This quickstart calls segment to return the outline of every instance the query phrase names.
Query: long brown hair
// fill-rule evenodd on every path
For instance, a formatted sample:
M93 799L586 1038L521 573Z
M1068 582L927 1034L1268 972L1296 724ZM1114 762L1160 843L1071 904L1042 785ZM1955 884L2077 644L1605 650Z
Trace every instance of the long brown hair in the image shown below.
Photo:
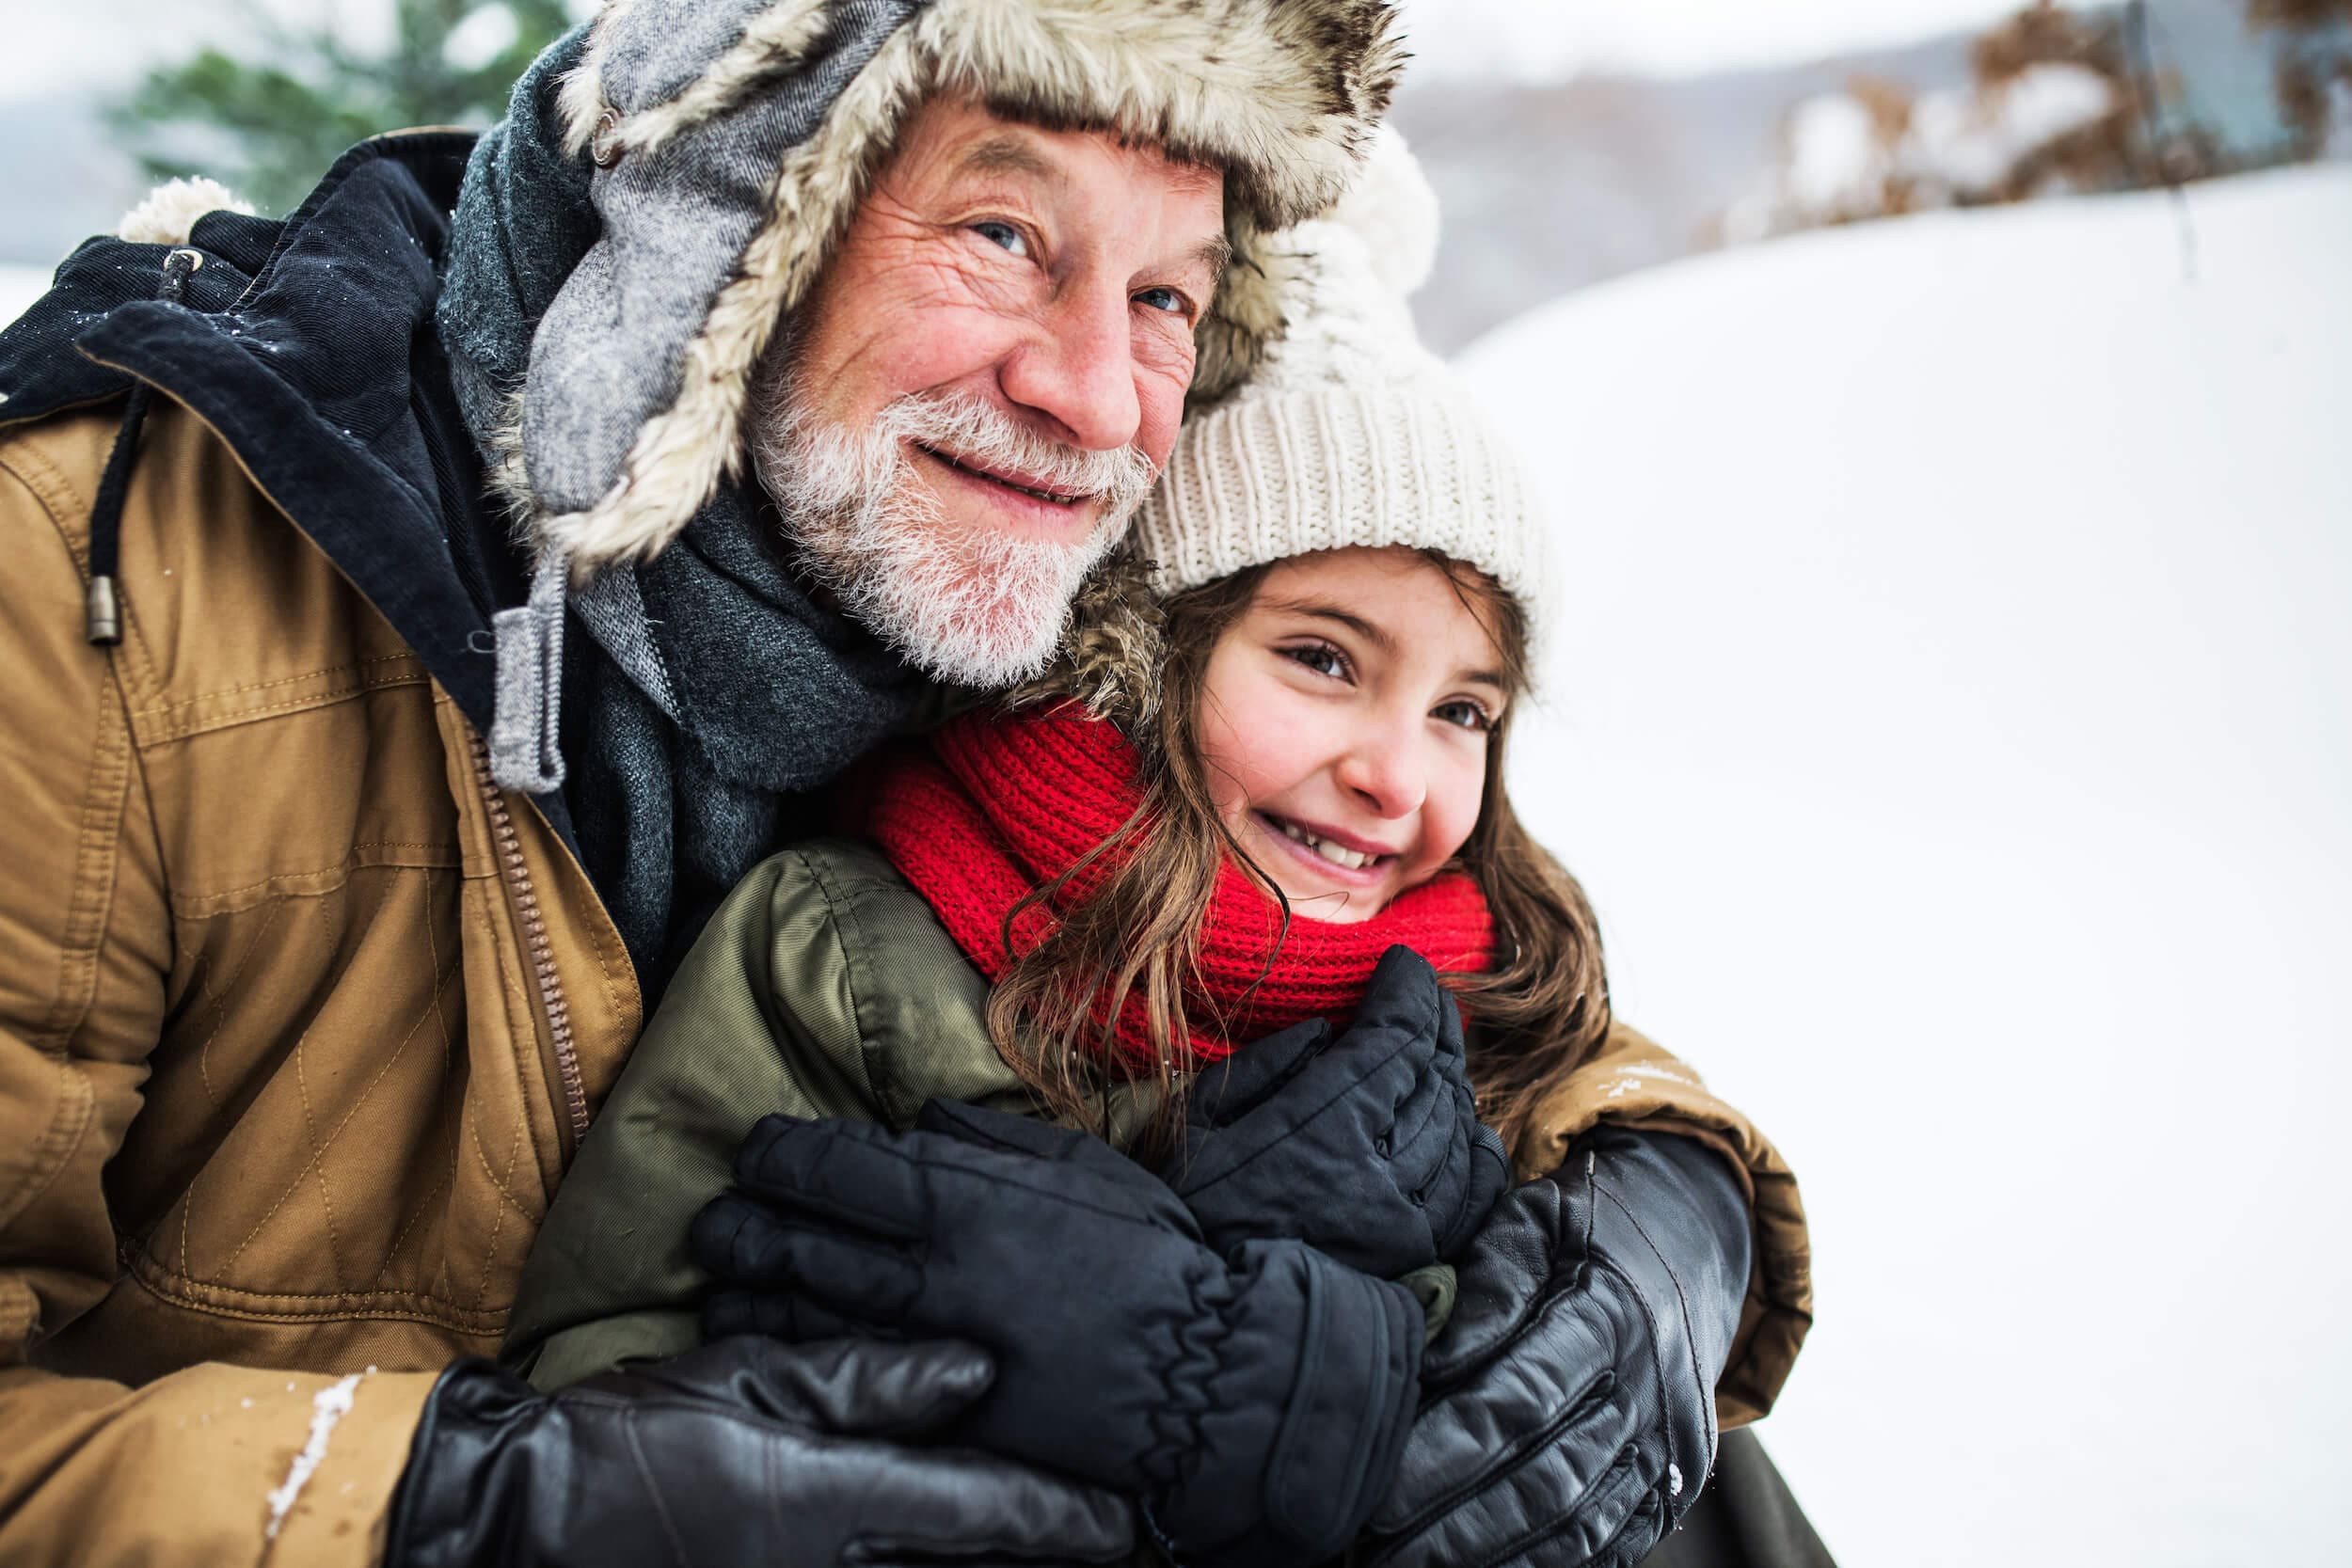
M1162 1158L1174 1147L1192 1066L1184 1048L1204 991L1186 990L1200 960L1201 927L1221 865L1228 856L1280 907L1284 935L1291 920L1288 899L1235 839L1215 806L1200 745L1199 718L1210 658L1220 639L1251 605L1271 566L1262 564L1169 598L1162 608L1165 657L1154 711L1135 735L1144 789L1137 810L1098 847L1016 907L1003 927L1011 964L992 991L986 1018L995 1047L1054 1117L1104 1127L1113 1087L1141 1076L1150 1104L1132 1143L1140 1158ZM1470 1063L1482 1116L1512 1147L1546 1090L1588 1057L1610 1025L1610 1006L1597 924L1579 885L1526 832L1509 801L1502 776L1516 699L1489 732L1481 815L1453 863L1471 877L1486 899L1496 942L1486 972L1444 975L1471 1022ZM1527 688L1527 626L1519 604L1476 569L1436 551L1423 551L1494 637L1515 699ZM1025 951L1012 942L1013 914L1057 895L1069 879L1105 860L1113 868L1105 884ZM1135 1073L1108 1049L1111 1022L1140 996L1155 1066Z

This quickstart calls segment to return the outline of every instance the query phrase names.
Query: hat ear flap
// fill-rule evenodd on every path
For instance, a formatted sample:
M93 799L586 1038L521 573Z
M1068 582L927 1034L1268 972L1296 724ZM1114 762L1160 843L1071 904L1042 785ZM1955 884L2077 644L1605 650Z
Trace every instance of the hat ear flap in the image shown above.
M1196 363L1186 403L1187 412L1216 404L1256 374L1270 345L1284 337L1286 323L1282 301L1289 263L1281 254L1268 250L1258 234L1238 223L1228 226L1232 255L1211 305L1196 331Z
M1059 649L1051 667L1007 697L1008 707L1024 708L1062 701L1077 701L1097 718L1109 720L1136 743L1146 740L1156 714L1159 685L1166 654L1164 613L1151 585L1152 563L1143 558L1131 537L1121 543L1089 576L1073 597Z

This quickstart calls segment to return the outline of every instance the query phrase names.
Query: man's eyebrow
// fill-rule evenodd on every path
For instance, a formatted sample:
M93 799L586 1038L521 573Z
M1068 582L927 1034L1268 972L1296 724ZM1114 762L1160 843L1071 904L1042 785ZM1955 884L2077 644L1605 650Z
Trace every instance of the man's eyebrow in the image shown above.
M1183 259L1184 263L1204 265L1209 272L1212 285L1218 283L1233 260L1233 249L1230 242L1221 234L1203 241L1187 251Z
M958 173L1018 173L1045 182L1059 182L1065 178L1062 170L1024 138L1002 132L982 137L964 150L957 160Z
M984 136L962 151L954 165L958 174L1012 173L1057 184L1066 182L1066 171L1038 151L1026 139L1006 132ZM1219 282L1233 258L1233 248L1224 234L1213 235L1186 250L1179 260L1180 266L1202 266L1209 274L1212 286Z

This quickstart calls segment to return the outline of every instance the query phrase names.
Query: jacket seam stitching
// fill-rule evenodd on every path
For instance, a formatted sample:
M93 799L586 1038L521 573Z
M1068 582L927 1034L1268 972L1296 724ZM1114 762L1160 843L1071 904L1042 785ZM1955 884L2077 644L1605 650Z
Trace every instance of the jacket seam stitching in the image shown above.
M114 905L124 816L136 762L117 666L110 657L105 662L95 714L98 730L85 784L56 986L42 1027L27 1043L55 1061L60 1075L60 1103L34 1149L23 1180L0 1205L0 1225L9 1224L38 1203L67 1167L95 1121L95 1091L71 1053L73 1037L88 1021L99 987L101 949ZM50 515L53 528L57 521L46 497L15 470L10 470Z
M895 1092L886 1094L875 1077L873 1042L857 983L856 965L850 954L850 934L854 930L861 952L866 943L853 901L817 856L794 849L793 856L801 862L825 899L832 918L827 925L842 962L843 986L850 1000L850 1019L857 1037L858 1050L854 1055L869 1103L882 1105L895 1125L904 1126L902 1094ZM900 1087L894 1077L890 1086L894 1092Z
M601 989L608 1006L608 1016L615 1025L619 1025L623 1013L617 990L613 983L605 934L592 909L580 921L586 927L592 953L597 963ZM643 1010L642 998L639 1010Z
M0 1209L0 1231L39 1202L70 1163L95 1120L95 1095L83 1069L69 1056L51 1057L61 1082L60 1106L34 1148L24 1180ZM33 1322L39 1323L39 1298L36 1294Z
M123 815L127 804L133 752L126 724L118 748L114 732L119 706L107 698L119 692L110 668L106 684L117 690L100 695L99 730L85 787L74 862L73 883L68 898L61 945L66 949L42 1040L54 1040L57 1051L67 1051L74 1035L85 1025L95 1004L103 935L113 907Z
M228 729L287 713L327 707L378 692L430 684L430 676L421 670L417 674L341 686L301 697L256 707L243 707L214 717L159 722L141 743L151 748Z
M350 1105L326 1137L326 1144L317 1143L317 1130L310 1123L310 1092L303 1083L303 1127L310 1135L310 1156L275 1204L270 1204L270 1212L261 1216L261 1221L242 1242L237 1242L237 1251L232 1251L221 1267L226 1270L235 1264L270 1219L287 1201L307 1176L317 1176L317 1198L326 1211L326 1242L337 1249L330 1255L337 1279L343 1279L343 1259L334 1238L334 1210L326 1202L326 1148L348 1129L363 1105L367 1105L367 1096L371 1096L406 1052L418 1032L425 1027L425 1019L439 1011L439 1000L458 973L458 966L453 963L446 974L436 968L433 982L433 995L425 1004L425 1010L416 1014L416 1020L400 1038L400 1044L392 1047L392 1053L376 1065L376 1076L367 1080L367 1085L350 1099ZM301 1048L310 1037L310 1032L303 1029L303 1036L294 1048L294 1063L296 1067L296 1079L301 1079ZM231 1286L226 1281L206 1281L224 1291L234 1291L241 1286ZM331 1291L330 1295L352 1295L356 1292L347 1287ZM192 1196L196 1186L191 1181L188 1190ZM406 1227L402 1227L402 1237L406 1237ZM409 1223L414 1226L414 1215L409 1215ZM185 1262L185 1255L180 1261Z
M501 1333L507 1314L501 1311L477 1312L426 1292L393 1290L350 1291L332 1292L258 1291L199 1281L172 1270L136 1245L126 1246L129 1280L159 1300L211 1316L260 1322L307 1323L340 1315L347 1319L412 1321L476 1337ZM343 1313L272 1309L202 1299L211 1292L253 1301L349 1303Z
M345 891L353 878L365 871L426 872L458 869L459 862L447 860L431 863L398 861L360 861L347 855L342 862L307 870L280 872L245 885L173 897L173 918L197 924L245 911L252 906L204 908L276 888L279 901L325 897ZM353 844L353 851L374 848L445 848L440 845L397 841L366 841ZM316 886L296 887L285 884L314 881Z
M411 652L406 651L349 661L285 676L201 690L186 696L159 701L135 712L135 718L161 720L177 710L223 698L271 689L328 677L360 673L386 664L404 664L417 667L421 673L421 661Z
M213 1025L199 1049L199 1084L216 1112L222 1103L211 1085L209 1053L228 1018L229 993L286 908L286 901L274 902L260 929L249 939L227 982L227 989L214 990L211 978L213 967L207 955L200 997L212 1001ZM205 1172L200 1166L192 1175L179 1200L182 1221L179 1263L183 1270L191 1270L190 1218Z
M529 1125L531 1093L524 1068L525 1041L536 1056L536 1022L527 1002L517 996L516 973L522 961L518 952L514 966L501 961L499 992L507 1027L516 1046L508 1054L517 1099L509 1153L503 1176L492 1166L478 1117L472 1122L470 1143L485 1176L490 1179L504 1200L485 1247L483 1274L477 1299L486 1298L489 1277L496 1261L498 1239L508 1209L528 1225L535 1222L515 1194L511 1183L515 1164L523 1144L538 1147ZM478 902L476 915L491 941L493 952L500 952L498 923L493 919L485 898Z
M311 1156L306 1163L306 1173L315 1180L321 1202L328 1243L327 1258L337 1287L342 1289L346 1278L330 1190L325 1168L326 1147L318 1141L316 1120L307 1081L305 1056L310 1031L306 1028L297 1036L292 1055L299 1102L302 1108L306 1139L310 1147ZM377 1075L378 1082L400 1053L397 1048ZM364 1091L353 1101L354 1111L366 1101Z
M269 1223L309 1174L316 1157L315 1149L313 1159L306 1163L295 1178L254 1224L250 1231L225 1258L220 1266L224 1271L234 1266L244 1251ZM221 1289L218 1281L195 1281Z
M375 1283L377 1288L383 1288L385 1277L418 1219L429 1212L448 1178L437 1175L434 1184L417 1204L386 1251ZM442 1079L446 1082L450 1069L452 1037L441 1001L446 985L437 985L430 1007L436 1022L442 1061ZM440 959L433 924L433 870L426 868L422 924L429 958L437 974L440 971ZM453 968L462 968L462 961ZM462 911L462 891L459 899Z
M224 1271L233 1266L284 1204L324 1161L325 1148L317 1144L313 1132L311 1154L277 1199L222 1262L221 1267ZM408 1042L422 1025L425 1014L421 1014L398 1048L379 1066L375 1076L355 1098L343 1119L329 1136L329 1144L344 1130L358 1114L366 1098L389 1072ZM453 967L450 975L437 978L435 999L456 972ZM219 1289L241 1289L227 1285L225 1281L196 1281ZM294 1049L298 1059L302 1040L307 1038L307 1029ZM324 1196L324 1177L321 1173L322 1192ZM194 1186L192 1182L188 1193L193 1194ZM332 1293L346 1294L348 1290Z
M30 443L17 442L13 461L0 456L0 467L14 475L39 500L65 546L83 588L89 582L87 520L95 505L94 498L85 496L65 470ZM143 618L133 601L137 596L125 594L119 597L118 608L128 636L117 652L134 648L148 693L160 692L157 665L143 631ZM84 531L78 534L67 526L57 505L62 500L72 515L84 520ZM38 483L29 470L37 470L49 488ZM124 705L127 713L133 711L126 692Z

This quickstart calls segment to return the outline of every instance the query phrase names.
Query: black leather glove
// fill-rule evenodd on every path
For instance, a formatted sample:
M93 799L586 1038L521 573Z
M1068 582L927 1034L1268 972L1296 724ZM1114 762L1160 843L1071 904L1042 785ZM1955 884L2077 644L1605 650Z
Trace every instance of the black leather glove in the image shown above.
M1400 944L1382 956L1353 1023L1335 1037L1324 1021L1311 1021L1239 1049L1222 1068L1207 1068L1196 1078L1184 1142L1163 1174L1192 1211L1210 1244L1222 1252L1254 1239L1295 1238L1361 1272L1390 1279L1452 1256L1487 1216L1509 1180L1508 1162L1499 1137L1479 1122L1467 1069L1460 1011L1425 959Z
M1738 1323L1749 1270L1750 1212L1730 1167L1706 1146L1683 1137L1605 1129L1579 1140L1562 1172L1508 1193L1458 1265L1460 1291L1451 1321L1424 1356L1423 1384L1431 1399L1416 1421L1391 1489L1376 1513L1359 1563L1439 1568L1587 1564L1608 1568L1638 1562L1697 1497L1711 1463L1716 1433L1713 1390Z
M543 1394L478 1357L453 1365L430 1396L389 1519L386 1568L561 1564L572 1568L766 1564L775 1568L830 1568L841 1564L1115 1562L1134 1549L1132 1507L1117 1498L990 1455L904 1445L937 1430L983 1394L992 1377L988 1355L971 1344L842 1342L803 1349L745 1338Z
M956 1439L1140 1496L1156 1526L1185 1562L1295 1564L1332 1555L1354 1538L1387 1482L1414 1408L1422 1314L1408 1291L1349 1270L1295 1243L1251 1243L1228 1261L1202 1244L1185 1209L1159 1180L1095 1138L1025 1117L934 1101L909 1134L855 1123L764 1117L738 1157L738 1190L712 1200L693 1227L694 1256L722 1284L704 1312L708 1336L755 1330L800 1339L860 1331L965 1337L991 1349L998 1370L993 1386L949 1427Z

